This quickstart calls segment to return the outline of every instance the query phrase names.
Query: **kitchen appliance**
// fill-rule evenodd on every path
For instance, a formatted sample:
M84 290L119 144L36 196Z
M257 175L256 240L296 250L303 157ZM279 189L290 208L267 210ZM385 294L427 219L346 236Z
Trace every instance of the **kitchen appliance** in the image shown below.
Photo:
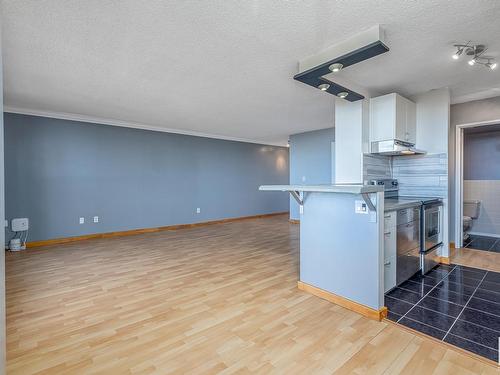
M421 210L422 202L418 199L414 199L398 196L399 186L397 179L378 179L376 180L370 180L369 184L383 187L385 196L384 203L387 211L396 213L396 286L407 280L421 269L420 248L421 234Z
M438 264L440 260L437 251L443 245L442 238L443 203L441 198L433 197L403 196L399 196L399 182L395 179L377 179L375 180L370 180L369 184L376 185L384 187L386 210L389 206L391 210L397 210L398 227L397 236L397 285L404 281L420 270L423 275L428 272ZM415 228L409 228L414 224L418 224L418 247L413 247L415 239ZM414 211L408 212L415 209L419 211L418 218ZM418 267L415 266L418 260Z
M396 263L396 284L398 285L407 280L420 270L421 263L420 256L420 207L417 206L398 210L396 218L397 222L396 237L397 244L396 249L397 254Z
M384 155L391 156L408 155L421 154L425 154L425 151L421 150L415 148L415 144L408 142L392 139L388 140L372 142L371 147L371 153L374 154Z
M422 209L421 230L421 248L420 252L421 260L421 266L422 274L424 275L441 262L440 261L437 251L443 245L442 238L442 229L443 203L441 199L427 199L423 201Z

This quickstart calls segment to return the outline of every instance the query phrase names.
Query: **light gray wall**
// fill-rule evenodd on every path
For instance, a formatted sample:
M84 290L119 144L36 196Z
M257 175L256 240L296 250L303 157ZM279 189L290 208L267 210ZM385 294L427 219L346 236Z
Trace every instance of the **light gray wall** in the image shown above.
M3 110L3 74L2 61L1 28L0 26L0 223L4 222L5 217L4 186L4 133ZM5 374L5 351L6 347L5 332L5 257L1 255L0 260L0 375ZM5 234L3 230L0 230L0 244L5 242Z
M464 139L464 152L463 156L464 172L464 180L500 180L500 130L477 133L471 133L465 132Z
M257 191L260 184L288 184L288 148L204 138L23 115L5 114L6 184L6 218L26 217L30 219L30 240L39 240L88 234L198 222L227 218L288 211L288 194ZM101 221L96 225L91 220L95 214ZM85 225L77 223L80 216L86 219ZM201 208L201 214L196 214L196 207Z
M320 130L291 135L290 140L290 184L301 184L305 185L318 184L328 184L332 183L334 176L334 163L332 159L333 152L332 147L335 135L334 128L329 128ZM290 202L290 219L300 219L298 204L291 197Z
M355 200L362 200L361 195L332 193L313 193L308 193L300 225L300 281L378 310L383 306L383 278L384 264L383 241L384 205L381 193L371 194L371 199L377 199L376 204L379 209L376 213L376 217L372 219L372 212L368 215L354 213Z
M450 111L449 153L448 157L449 163L449 177L450 214L450 239L454 241L455 209L455 143L456 125L485 121L491 121L500 119L500 96L492 98L451 105Z

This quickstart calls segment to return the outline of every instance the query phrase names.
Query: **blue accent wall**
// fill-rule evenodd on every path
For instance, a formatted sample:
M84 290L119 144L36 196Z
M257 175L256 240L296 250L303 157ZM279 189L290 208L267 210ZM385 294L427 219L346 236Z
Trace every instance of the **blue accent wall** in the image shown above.
M289 179L288 152L287 148L182 135L24 115L5 113L5 133L6 218L26 217L30 219L30 241L171 225L288 211L289 205L288 194L257 191L261 184L287 184ZM92 223L92 216L99 216L100 223ZM79 225L79 217L85 217L85 224ZM199 206L201 214L195 213Z
M290 184L312 185L317 184L331 184L333 180L334 166L332 158L333 153L332 144L335 135L334 128L329 128L292 135L290 137ZM300 219L298 204L291 197L290 202L290 219Z
M464 180L500 180L500 130L496 131L464 134Z

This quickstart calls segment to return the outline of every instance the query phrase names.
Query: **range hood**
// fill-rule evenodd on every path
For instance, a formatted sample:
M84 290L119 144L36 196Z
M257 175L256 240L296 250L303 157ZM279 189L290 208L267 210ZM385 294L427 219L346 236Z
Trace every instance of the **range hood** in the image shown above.
M413 155L418 154L425 154L426 152L415 148L413 143L406 142L394 139L390 140L386 140L382 141L372 142L371 147L371 153L374 154L393 156Z

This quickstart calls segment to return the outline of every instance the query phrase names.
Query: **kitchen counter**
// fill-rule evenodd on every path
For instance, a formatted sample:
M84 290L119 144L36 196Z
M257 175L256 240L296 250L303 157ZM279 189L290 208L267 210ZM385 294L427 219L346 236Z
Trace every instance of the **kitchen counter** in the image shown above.
M384 211L386 212L398 210L408 208L414 207L418 207L422 206L422 201L417 199L413 200L406 198L407 199L393 198L385 198L384 201Z
M366 194L379 192L383 191L383 187L371 185L353 184L326 184L324 185L264 185L259 187L259 190L268 191L290 191L313 192L337 193L358 194Z
M374 185L348 184L328 184L324 185L264 185L259 188L265 195L268 191L276 194L288 192L299 204L300 220L299 288L335 302L340 305L375 319L379 319L385 315L383 292L384 253L383 249L384 241L384 194L383 187Z

